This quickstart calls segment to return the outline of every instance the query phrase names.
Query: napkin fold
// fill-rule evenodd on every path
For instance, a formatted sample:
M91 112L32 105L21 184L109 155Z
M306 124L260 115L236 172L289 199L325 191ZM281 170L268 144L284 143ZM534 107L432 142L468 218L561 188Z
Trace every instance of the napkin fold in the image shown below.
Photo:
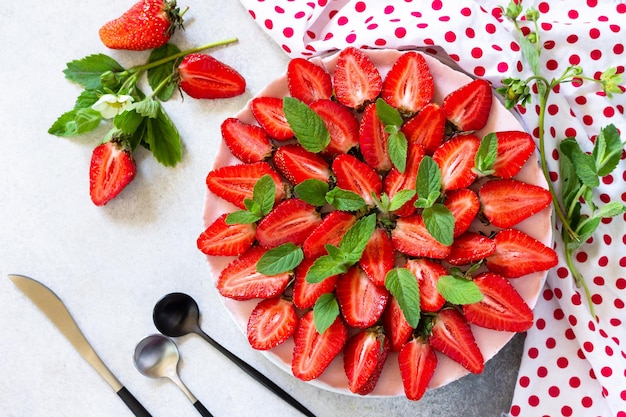
M555 232L555 247L562 261L550 272L535 309L535 325L528 331L510 414L515 417L556 416L626 416L626 216L622 215L601 223L591 242L583 246L576 256L576 262L590 289L597 319L592 316L583 291L576 287L565 264L560 237ZM239 0L255 22L291 57L312 57L348 47L411 49L418 48L457 65L471 75L487 79L497 88L505 77L525 78L532 72L522 64L521 52L512 23L502 18L500 6L506 6L508 0L496 1L492 0L457 2L432 1L294 0ZM586 75L597 78L603 70L613 66L624 73L626 29L626 5L622 1L574 0L535 1L523 1L525 7L535 6L541 13L540 28L544 49L541 58L542 71L548 77L558 77L568 65L581 65ZM563 85L550 99L545 129L549 171L554 184L559 189L558 156L554 149L561 139L574 136L585 151L591 151L595 137L605 125L613 123L626 138L625 94L608 99L595 83L586 82L581 85ZM626 162L623 156L617 169L600 183L596 197L604 203L611 201L626 201ZM519 113L528 131L538 136L538 118L535 100Z

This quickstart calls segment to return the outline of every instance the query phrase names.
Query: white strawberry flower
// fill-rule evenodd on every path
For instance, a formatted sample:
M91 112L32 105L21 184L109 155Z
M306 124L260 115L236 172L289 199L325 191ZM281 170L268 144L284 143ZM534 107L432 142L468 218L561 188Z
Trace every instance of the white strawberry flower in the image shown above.
M134 100L132 96L122 94L118 95L110 94L104 94L99 98L97 102L92 105L92 109L93 109L101 113L102 117L106 119L111 119L125 110L132 104Z

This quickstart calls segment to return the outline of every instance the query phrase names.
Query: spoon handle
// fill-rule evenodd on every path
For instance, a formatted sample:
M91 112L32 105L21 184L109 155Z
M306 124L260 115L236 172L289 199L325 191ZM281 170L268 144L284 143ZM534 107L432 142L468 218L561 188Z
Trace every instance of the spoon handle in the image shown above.
M204 417L213 417L213 415L206 409L202 403L199 400L193 403L194 406L200 414L201 415Z
M117 394L133 413L136 417L151 417L151 415L135 397L124 387L117 391Z
M207 334L201 330L197 331L205 340L249 375L300 412L307 417L317 417L297 400L260 372L225 348Z

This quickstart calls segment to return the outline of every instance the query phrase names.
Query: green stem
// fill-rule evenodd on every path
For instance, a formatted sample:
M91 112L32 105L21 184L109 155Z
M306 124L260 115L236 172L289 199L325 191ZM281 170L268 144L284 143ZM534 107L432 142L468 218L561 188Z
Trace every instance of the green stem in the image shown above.
M582 288L585 294L592 317L596 318L595 311L590 291L582 275L578 270L575 265L573 257L573 251L569 250L568 246L570 241L568 235L563 234L563 241L565 248L564 252L566 259L566 263L571 273L575 283L578 288Z

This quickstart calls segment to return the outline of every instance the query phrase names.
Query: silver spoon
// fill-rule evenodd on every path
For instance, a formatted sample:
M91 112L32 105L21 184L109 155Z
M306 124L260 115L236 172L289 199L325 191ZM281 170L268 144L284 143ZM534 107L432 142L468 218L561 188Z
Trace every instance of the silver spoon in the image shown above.
M199 310L198 305L192 297L184 293L176 292L166 295L156 303L153 312L153 320L156 327L161 333L171 337L179 337L191 333L195 333L200 336L249 375L304 415L310 417L316 417L313 413L289 394L263 374L225 348L202 330L199 324Z
M175 383L183 392L193 404L200 414L205 417L214 417L184 384L178 374L179 353L175 343L169 337L158 334L147 336L137 344L134 355L134 363L139 372L148 377L155 378L166 377Z

